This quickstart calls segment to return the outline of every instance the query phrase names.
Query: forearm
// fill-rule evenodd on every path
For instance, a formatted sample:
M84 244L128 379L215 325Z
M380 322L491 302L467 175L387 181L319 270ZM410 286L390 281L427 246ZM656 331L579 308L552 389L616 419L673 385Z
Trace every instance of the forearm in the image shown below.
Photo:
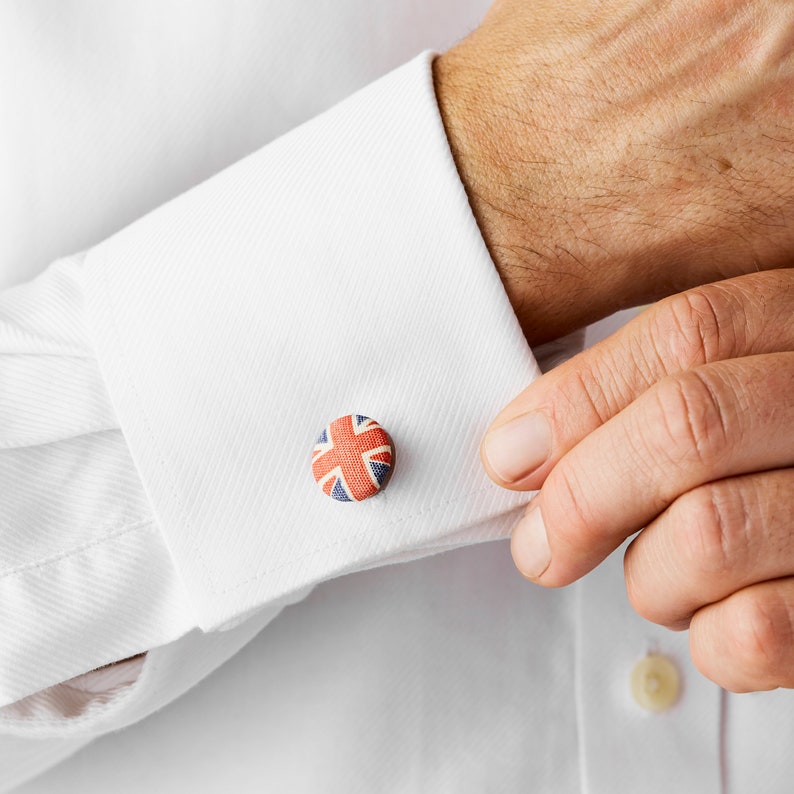
M794 150L788 114L791 81L787 70L789 22L772 3L701 3L685 15L678 6L652 7L641 0L617 3L531 4L510 0L496 3L478 30L435 61L434 72L437 95L449 141L476 219L530 344L551 339L620 309L730 276L787 265L794 242L794 186L789 176L794 168Z

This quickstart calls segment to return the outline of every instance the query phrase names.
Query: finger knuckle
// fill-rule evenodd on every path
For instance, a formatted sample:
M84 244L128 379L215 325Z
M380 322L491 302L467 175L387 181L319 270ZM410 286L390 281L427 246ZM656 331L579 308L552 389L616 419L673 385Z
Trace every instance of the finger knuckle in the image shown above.
M614 395L616 391L615 383L616 379L615 371L605 368L603 370L584 367L571 371L570 381L565 384L558 401L550 406L555 415L563 416L565 412L572 411L589 414L599 426L615 413L618 403Z
M748 534L751 529L748 511L739 486L731 481L719 481L698 488L681 497L676 508L676 520L672 527L677 536L673 542L679 551L683 568L695 577L720 577L735 569L738 560L744 558L748 545Z
M718 390L714 384L698 370L691 370L661 381L656 391L656 418L645 432L661 432L661 436L656 438L653 453L667 458L668 462L679 467L688 469L694 466L711 468L722 456L729 443L729 426Z
M689 639L691 660L695 667L702 675L723 687L730 688L721 677L719 668L714 661L714 657L709 644L706 640L697 620L697 615L690 628Z
M734 619L731 623L735 665L744 675L767 687L780 685L782 679L788 677L794 648L794 627L790 610L751 592L736 594L737 602L734 607Z
M557 466L544 485L544 492L555 494L553 499L544 501L544 518L548 527L554 534L555 545L563 547L570 551L599 547L604 541L600 532L595 509L588 498L589 490L586 483L582 482L579 470L572 467Z
M738 337L745 326L741 321L742 305L732 299L729 291L720 285L705 285L670 297L661 303L655 330L659 339L665 339L673 362L682 369L730 357L741 343Z
M624 576L628 600L633 610L641 617L653 623L664 623L664 617L654 590L645 577L635 575L634 569L630 566L624 564Z
M763 688L757 681L754 675L748 677L746 673L731 665L727 665L714 655L713 649L707 644L703 643L702 639L690 626L690 656L695 667L700 673L723 689L735 693L741 693L753 691Z

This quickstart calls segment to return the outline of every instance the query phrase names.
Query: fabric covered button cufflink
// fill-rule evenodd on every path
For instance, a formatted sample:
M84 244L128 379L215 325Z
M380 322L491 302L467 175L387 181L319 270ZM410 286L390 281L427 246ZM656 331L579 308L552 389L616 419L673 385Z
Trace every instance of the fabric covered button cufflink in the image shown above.
M322 431L315 445L312 460L312 472L315 479L326 495L343 502L358 502L373 496L384 486L392 467L393 451L390 437L377 421L362 415L352 414L335 419Z

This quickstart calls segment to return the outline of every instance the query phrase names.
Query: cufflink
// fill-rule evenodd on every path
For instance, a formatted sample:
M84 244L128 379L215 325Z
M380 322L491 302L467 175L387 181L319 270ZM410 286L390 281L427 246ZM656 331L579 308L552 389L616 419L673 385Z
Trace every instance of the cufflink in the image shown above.
M315 445L312 460L312 473L316 481L325 494L338 501L349 502L362 501L376 494L385 484L392 469L393 449L389 436L378 422L364 415L352 414L334 419L320 434Z

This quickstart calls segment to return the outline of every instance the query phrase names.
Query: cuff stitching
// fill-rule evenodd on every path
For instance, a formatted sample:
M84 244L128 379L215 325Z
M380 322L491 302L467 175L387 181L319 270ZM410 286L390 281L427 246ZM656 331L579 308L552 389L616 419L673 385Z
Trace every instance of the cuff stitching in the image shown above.
M76 547L42 560L23 564L0 572L0 583L6 579L29 570L40 569L81 553L89 549L115 539L133 531L151 529L154 525L154 518L146 518L131 524L125 524L101 538Z

